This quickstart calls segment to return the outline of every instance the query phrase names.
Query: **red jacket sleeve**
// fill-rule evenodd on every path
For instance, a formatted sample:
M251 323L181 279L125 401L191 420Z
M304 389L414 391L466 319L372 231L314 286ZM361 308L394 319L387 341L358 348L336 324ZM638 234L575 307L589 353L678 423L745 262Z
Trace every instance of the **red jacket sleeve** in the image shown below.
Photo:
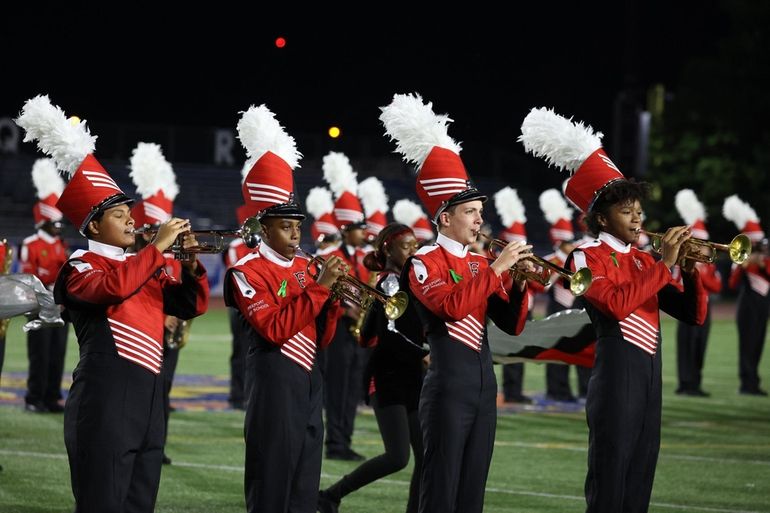
M210 293L207 272L199 260L195 273L180 265L181 282L177 280L172 276L168 275L164 270L161 274L161 285L163 289L164 303L164 313L187 320L205 313L208 307Z
M722 289L722 281L721 276L717 269L716 265L712 264L702 264L696 264L701 280L705 289L709 293L719 293Z
M309 283L307 287L299 294L279 305L272 299L272 295L262 282L254 283L248 280L243 272L235 270L231 273L232 287L232 297L241 313L260 335L272 343L281 345L309 324L315 322L325 303L329 297L330 291L314 282ZM329 326L327 317L327 331Z
M410 290L417 299L433 313L444 320L455 321L462 320L483 302L487 301L490 295L503 286L501 277L496 276L491 267L484 268L472 279L465 279L456 284L447 282L448 275L432 265L429 259L423 260L414 257L409 274ZM424 271L415 271L416 267L425 266L425 275L421 283L416 274Z
M593 277L592 285L586 293L584 297L605 314L619 321L626 318L652 296L656 295L663 287L673 282L670 271L663 261L656 262L653 266L639 273L634 273L633 278L618 284L611 281L607 277L607 271L603 263L591 252L580 251L585 255L587 267L591 270ZM575 260L574 257L571 261L571 267L575 271Z
M682 273L682 285L678 287L672 285L663 287L658 293L659 308L673 317L683 322L693 325L702 325L705 321L708 311L708 295L696 268L692 274Z
M125 262L107 271L93 268L86 262L73 260L66 264L74 268L67 277L66 284L66 294L77 300L94 304L116 304L120 303L133 294L149 280L159 269L165 265L165 259L155 246L149 244L135 256L127 258Z

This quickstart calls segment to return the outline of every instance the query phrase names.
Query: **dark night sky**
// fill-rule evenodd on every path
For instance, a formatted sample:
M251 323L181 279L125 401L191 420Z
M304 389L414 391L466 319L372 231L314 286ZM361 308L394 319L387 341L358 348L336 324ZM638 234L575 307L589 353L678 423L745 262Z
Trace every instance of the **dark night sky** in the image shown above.
M642 88L659 81L673 89L687 59L713 51L718 35L728 29L717 3L646 2L639 0L633 2L546 4L539 7L516 2L505 5L514 15L483 7L408 18L393 5L366 5L374 13L306 11L299 5L288 5L284 14L210 4L203 12L127 6L123 11L100 4L89 7L57 7L42 14L37 6L3 18L6 45L0 115L16 115L25 99L44 92L67 111L93 121L234 127L239 112L252 104L266 103L291 132L324 132L330 124L340 124L344 134L381 135L377 107L387 104L394 93L415 91L434 102L435 109L456 119L449 134L461 141L484 140L507 145L516 137L521 120L531 106L547 105L610 133L613 100L622 88ZM288 44L282 51L272 46L275 36L286 36ZM344 23L340 16L358 18L358 22Z

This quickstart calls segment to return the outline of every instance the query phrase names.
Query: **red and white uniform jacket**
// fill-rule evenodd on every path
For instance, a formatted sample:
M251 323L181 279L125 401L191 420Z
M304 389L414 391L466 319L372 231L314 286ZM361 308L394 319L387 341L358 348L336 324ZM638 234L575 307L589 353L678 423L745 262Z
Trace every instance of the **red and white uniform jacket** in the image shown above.
M242 239L237 239L232 241L224 255L224 259L225 267L228 269L233 266L244 257L249 254L257 251L257 248L250 248L244 243Z
M762 297L767 297L770 292L770 257L764 257L763 261L763 265L753 264L749 264L745 267L734 264L731 275L729 279L729 285L731 289L737 289L741 281L745 279L748 288L757 294Z
M261 340L278 348L283 356L290 359L306 371L311 372L319 349L326 347L330 343L334 333L339 312L339 302L327 304L330 294L329 290L317 284L306 272L309 259L299 256L288 260L262 242L258 252L247 255L228 271L225 280L225 303L238 309ZM322 329L318 329L316 321L320 316L319 325Z
M183 319L189 319L204 313L208 307L209 287L205 270L199 261L196 276L184 270L181 282L166 272L166 258L151 244L134 254L126 254L123 249L89 240L89 250L76 251L62 268L57 278L54 293L56 302L65 306L66 312L73 322L79 342L81 356L90 353L113 353L159 375L162 364L164 323L165 313Z
M698 270L701 281L707 293L719 293L722 289L722 277L714 263L696 262L695 266ZM683 287L682 278L682 273L680 267L677 265L672 268L672 274L681 288Z
M2 273L5 266L5 261L7 254L7 247L0 239L0 273Z
M432 354L436 355L440 340L448 339L476 353L482 352L482 347L488 347L486 335L486 320L488 313L498 327L507 333L518 334L523 330L528 310L528 301L526 293L513 286L513 279L506 273L498 277L490 267L487 257L470 252L467 247L439 233L435 244L421 248L411 260L411 267L408 273L408 285L412 295L424 308L420 314L423 319Z
M551 304L548 305L548 314L563 310L572 308L575 302L575 297L568 287L568 283L566 288L564 279L555 274L556 277L548 287L548 293ZM560 267L565 267L568 255L558 248L554 253L547 255L544 259Z
M49 234L41 229L36 234L23 240L20 257L22 267L21 272L36 275L47 288L55 282L60 269L68 259L67 246L62 240Z
M574 271L588 266L593 276L592 285L583 297L588 302L586 309L591 318L599 340L610 338L620 339L651 355L655 355L660 339L660 308L681 321L697 325L702 325L707 315L708 296L696 269L691 276L683 275L684 285L683 290L678 287L675 279L663 261L655 261L651 255L623 242L611 235L602 232L596 240L583 244L571 254L571 266Z

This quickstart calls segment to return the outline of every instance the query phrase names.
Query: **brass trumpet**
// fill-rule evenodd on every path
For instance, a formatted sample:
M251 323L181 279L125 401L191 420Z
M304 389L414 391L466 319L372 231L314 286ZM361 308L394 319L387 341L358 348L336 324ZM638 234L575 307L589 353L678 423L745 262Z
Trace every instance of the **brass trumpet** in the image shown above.
M515 265L510 269L511 272L518 274L529 280L537 282L545 286L549 284L554 273L569 282L569 289L574 296L578 296L582 295L590 288L592 281L592 272L586 267L573 272L535 255L529 255L522 259L532 261L540 270L538 271L524 271L520 269ZM495 249L502 250L508 243L500 239L489 239L490 243L488 253L491 258L496 258Z
M188 233L195 235L196 239L210 237L211 241L199 242L197 246L183 248L183 239L185 234L179 235L169 249L176 259L182 261L191 261L194 254L206 254L220 253L226 250L225 238L242 238L247 247L254 248L259 244L260 239L261 223L256 217L249 217L241 227L235 230L193 230ZM144 234L155 235L159 229L146 225L135 230L134 234Z
M408 305L408 295L403 291L396 292L393 296L388 296L351 275L347 274L337 279L331 288L333 297L342 299L361 307L361 316L365 316L375 301L383 303L386 317L390 320L396 320L405 312ZM306 269L309 276L317 281L321 268L325 263L325 259L309 254L296 245L295 249L310 259ZM315 267L315 271L310 270Z
M696 238L691 238L685 241L680 252L683 252L682 259L691 259L697 262L712 263L716 260L717 251L727 251L732 262L740 264L747 260L751 254L752 248L750 239L744 234L739 234L728 244L722 244ZM650 237L650 241L653 251L660 254L662 250L662 239L665 234L638 229L638 231L646 234Z

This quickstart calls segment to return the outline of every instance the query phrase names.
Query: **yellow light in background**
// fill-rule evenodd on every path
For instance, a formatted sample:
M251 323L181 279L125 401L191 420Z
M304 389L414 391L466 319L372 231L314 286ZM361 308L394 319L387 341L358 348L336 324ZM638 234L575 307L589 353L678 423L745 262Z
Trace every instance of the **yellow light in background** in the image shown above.
M340 128L335 126L333 126L328 129L328 135L332 138L337 138L340 136L341 132Z
M80 119L78 116L71 116L68 120L72 126L75 126L79 124L81 120Z

